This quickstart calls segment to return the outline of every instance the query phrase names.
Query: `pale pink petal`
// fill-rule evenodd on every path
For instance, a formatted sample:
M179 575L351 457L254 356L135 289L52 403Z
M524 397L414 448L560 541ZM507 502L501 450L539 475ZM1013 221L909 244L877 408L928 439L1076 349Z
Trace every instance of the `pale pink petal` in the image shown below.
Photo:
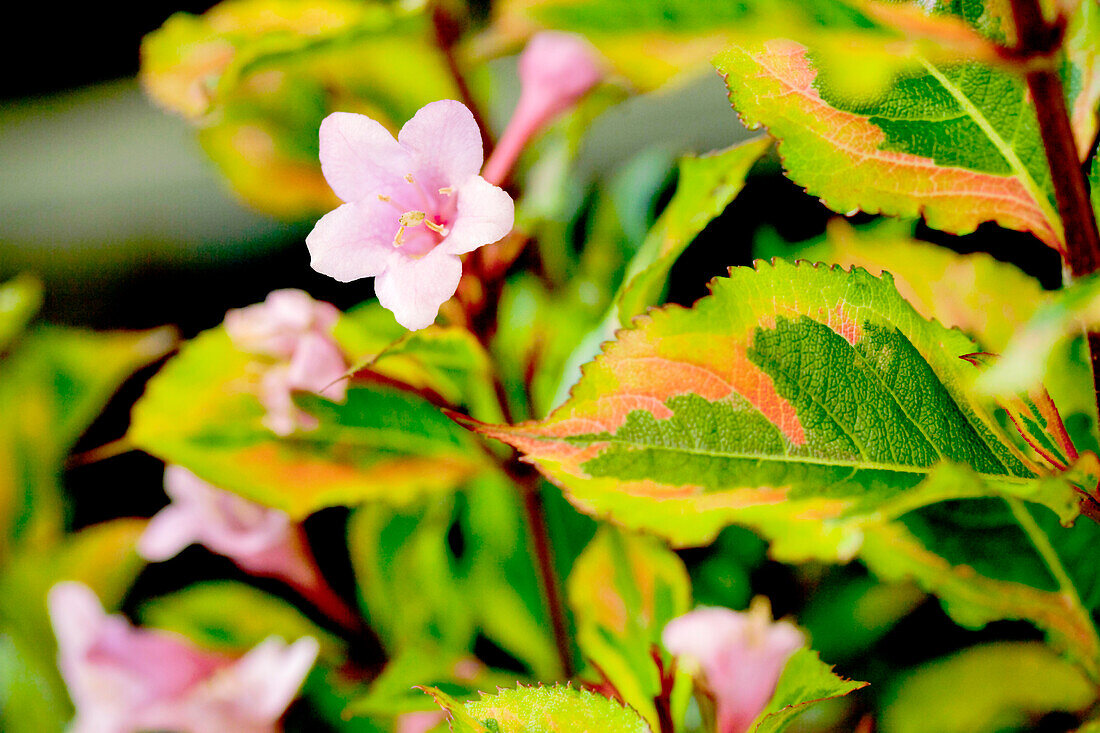
M152 517L138 541L137 548L139 555L151 562L162 562L175 556L190 544L198 541L199 533L192 514L174 504L170 504Z
M299 338L305 333L312 331L326 334L334 326L339 316L339 311L330 304L314 300L308 293L297 289L284 289L271 292L263 302L228 311L224 321L225 328L235 346L242 351L284 359L291 358Z
M394 181L399 180L413 168L411 156L380 123L363 115L335 111L322 121L319 132L320 158L323 173L330 186L339 198L346 202L362 200L389 192Z
M50 590L47 596L47 606L62 657L84 655L94 643L107 616L97 596L88 586L78 582L69 581L55 584Z
M340 348L331 337L310 333L301 337L288 367L287 382L292 389L313 392L334 401L341 401L346 393L347 381L343 379L347 370L347 364Z
M442 711L421 711L399 715L395 722L395 733L427 733L441 724L447 718Z
M417 164L417 172L423 172L429 180L425 182L438 187L452 186L479 172L483 161L483 151L480 131L473 115L465 105L453 100L442 100L426 104L403 126L397 139L414 154Z
M461 254L472 251L483 245L498 241L512 230L514 222L514 202L504 190L489 183L479 176L472 176L464 181L457 190L457 216L450 231L439 247L452 254Z
M233 665L211 681L210 687L203 693L211 698L231 701L239 719L259 723L274 723L294 698L313 665L319 652L319 643L311 637L302 637L289 646L279 638L269 637L255 647Z
M321 218L306 239L311 258L311 268L341 282L348 282L381 274L394 256L393 241L398 228L397 213L390 205L375 198L368 198L358 202L344 204Z
M420 258L403 258L395 260L391 266L375 280L375 290L380 303L393 313L397 322L413 331L425 328L433 323L442 304L452 297L457 289L462 269L461 261L455 256L444 251L442 247L437 247Z
M749 612L738 612L725 608L701 608L672 620L663 631L662 640L666 648L680 659L683 668L700 673L715 696L718 718L718 733L744 733L771 699L781 672L790 656L806 642L799 629L784 621L773 622L767 604L755 604Z

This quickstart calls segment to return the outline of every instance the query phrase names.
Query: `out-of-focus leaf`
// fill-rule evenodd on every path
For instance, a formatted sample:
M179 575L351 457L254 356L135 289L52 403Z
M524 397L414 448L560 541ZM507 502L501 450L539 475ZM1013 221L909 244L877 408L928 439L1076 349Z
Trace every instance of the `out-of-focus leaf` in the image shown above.
M317 156L319 123L329 113L337 110L366 113L395 130L426 102L457 96L443 58L432 42L426 13L405 11L393 3L347 0L226 0L199 17L179 12L143 41L141 80L157 102L194 120L200 128L199 139L242 198L259 209L288 218L303 218L332 208L338 203L322 177Z
M36 278L30 275L20 275L0 285L0 354L4 351L16 336L23 331L27 324L39 310L42 302L43 292L42 283Z
M556 733L587 733L598 730L604 733L649 733L650 728L635 711L596 693L564 686L544 687L522 687L500 690L494 695L484 695L478 700L460 703L437 689L425 689L452 718L452 730L456 733L540 733L547 730Z
M826 577L805 610L799 616L799 622L809 630L814 649L825 659L833 663L862 657L870 647L887 633L904 617L927 597L913 582L883 583L865 575L855 578L845 578L840 569Z
M650 89L687 74L704 73L711 57L740 38L782 35L801 40L808 37L837 50L858 46L860 54L877 53L875 60L889 66L892 60L871 44L889 42L895 56L902 56L901 50L917 47L932 54L955 56L955 47L984 56L992 54L987 41L956 19L942 15L930 17L913 8L892 7L890 3L853 0L818 0L812 4L793 0L745 0L717 4L683 0L505 0L497 4L495 30L500 42L510 42L543 27L580 33L592 40L616 70L641 89ZM852 65L852 76L879 78L875 70Z
M392 721L395 716L406 713L438 709L431 700L415 687L419 685L426 685L445 690L452 695L464 697L474 695L478 689L489 689L514 683L510 676L494 672L470 655L428 645L418 645L404 650L388 662L380 675L373 681L368 694L351 702L346 709L348 715L359 716Z
M838 676L832 671L832 667L823 663L816 652L803 648L794 654L784 668L777 685L775 695L755 722L754 733L778 733L787 729L794 720L814 704L846 695L867 685L869 683L850 680Z
M1061 365L1053 360L1060 346L1077 337L1086 330L1100 327L1100 275L1091 275L1052 295L1016 333L1004 350L1002 354L984 374L980 386L996 395L1011 395L1028 392L1045 384Z
M176 337L171 329L137 332L100 333L44 326L32 329L22 337L19 345L0 364L0 550L0 560L21 544L45 549L59 537L65 521L59 478L67 454L123 380L140 367L162 357L173 345Z
M1100 572L1090 556L1100 539L1100 525L1082 518L1071 528L1062 527L1050 511L1011 499L982 499L940 503L911 512L895 522L868 528L859 555L876 574L885 579L910 578L940 598L947 613L959 624L973 629L1003 618L1029 621L1047 634L1048 641L1095 679L1100 679L1100 643L1091 613L1100 608Z
M730 49L716 57L716 65L727 79L733 104L750 128L765 124L777 138L788 176L842 214L856 210L908 217L923 215L932 227L959 234L971 232L982 222L994 221L1008 228L1032 232L1053 249L1065 251L1065 237L1053 196L1053 186L1032 104L1022 75L978 57L939 59L920 48L898 50L886 36L877 41L881 50L891 49L879 89L852 90L849 81L857 65L874 68L863 49L845 52L830 42L828 35L794 37L779 29L766 41L751 33L741 36ZM1004 42L1012 23L1006 4L938 4L928 21L956 17L993 41ZM1095 107L1095 41L1085 45L1075 40L1073 54L1061 68L1072 106ZM1086 35L1093 22L1085 19L1073 23ZM1087 137L1096 122L1080 115L1088 128L1080 133ZM886 4L863 3L868 8Z
M665 289L668 275L676 260L699 233L714 219L719 216L743 188L750 169L771 145L771 140L766 137L749 141L728 149L701 156L690 156L680 159L679 178L675 194L648 234L640 250L629 265L617 298L618 319L622 326L628 326L631 319L649 306L658 304Z
M1095 700L1095 690L1089 680L1046 647L1035 642L1003 642L968 648L949 657L931 662L901 677L888 697L881 719L882 733L921 733L934 730L940 733L981 733L1022 728L1043 715L1054 711L1081 712Z
M380 636L389 653L393 655L422 643L433 643L451 651L465 650L471 645L474 632L473 605L463 596L460 579L456 577L448 542L454 516L454 500L451 496L426 497L416 505L397 510L381 502L366 503L355 511L348 528L348 542L361 592L360 597L371 625Z
M1034 314L1051 296L1038 281L1012 265L1001 261L986 253L963 254L912 238L912 223L885 219L864 227L855 227L837 217L829 222L826 236L808 244L788 246L768 245L753 252L762 259L777 256L865 268L874 275L889 271L900 294L923 316L936 319L948 327L958 327L976 339L982 350L1000 354L1016 330Z
M140 614L143 625L179 633L199 646L238 657L271 635L290 641L306 636L314 637L321 645L321 660L335 665L342 659L343 643L328 633L323 631L287 602L244 584L227 581L213 581L196 584L170 594L153 599L143 604Z
M92 588L108 610L117 606L144 564L133 548L146 523L142 520L119 519L92 526L68 536L64 541L47 549L22 548L4 567L0 580L0 689L0 729L14 733L39 733L50 730L60 730L72 714L72 706L56 665L56 644L47 611L46 594L55 583L67 580L81 581Z
M472 428L517 447L585 511L610 516L624 525L654 531L679 544L703 544L728 523L747 525L764 533L783 557L844 557L858 547L861 524L880 522L924 504L968 496L1015 495L1046 503L1069 519L1076 511L1076 494L1064 479L1038 477L998 429L972 391L973 368L957 357L972 352L975 344L959 332L922 318L901 298L888 277L876 278L861 270L790 265L778 259L772 266L732 269L729 277L714 280L712 294L692 307L652 311L590 363L568 402L543 421L504 427L470 423Z
M665 625L674 618L688 612L692 606L690 580L682 561L661 542L653 538L623 532L605 524L578 559L567 582L567 592L577 625L577 640L583 654L618 692L624 702L644 717L652 729L659 729L660 723L654 701L662 692L661 672L652 656L656 653L662 656L665 670L671 668L671 657L661 651L661 634ZM682 720L684 711L673 710L672 720ZM690 677L677 678L690 690Z
M353 385L340 405L312 395L303 395L298 402L319 420L319 427L280 438L262 425L264 410L258 398L259 374L250 356L235 349L223 327L204 332L190 342L149 383L147 391L134 407L130 437L135 445L170 463L182 465L216 486L301 517L322 507L377 498L398 504L410 502L417 494L451 490L487 466L481 450L428 401L412 391L384 384Z

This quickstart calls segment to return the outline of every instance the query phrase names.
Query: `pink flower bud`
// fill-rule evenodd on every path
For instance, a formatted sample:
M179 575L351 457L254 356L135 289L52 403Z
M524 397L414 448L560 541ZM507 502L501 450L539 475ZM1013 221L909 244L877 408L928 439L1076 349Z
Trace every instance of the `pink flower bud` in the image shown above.
M446 715L441 711L425 711L408 713L398 716L395 722L395 733L428 733L446 720Z
M512 118L481 174L489 182L499 185L506 179L523 149L531 138L558 115L571 107L604 77L596 50L583 38L573 34L546 31L536 34L529 42L519 60L518 69L521 82L521 94Z
M677 657L682 667L701 679L717 701L718 733L745 733L773 696L781 672L787 661L805 642L802 632L786 621L773 622L768 603L754 602L749 612L739 612L719 607L702 607L669 622L663 631L662 640L667 650Z
M314 662L318 652L317 641L307 636L290 645L272 636L238 659L196 649L184 638L167 632L134 628L123 616L106 614L94 592L82 583L64 582L53 586L48 597L49 612L59 645L59 665L77 711L70 731L122 733L145 730L170 730L197 733L218 733L229 730L250 733L272 733Z

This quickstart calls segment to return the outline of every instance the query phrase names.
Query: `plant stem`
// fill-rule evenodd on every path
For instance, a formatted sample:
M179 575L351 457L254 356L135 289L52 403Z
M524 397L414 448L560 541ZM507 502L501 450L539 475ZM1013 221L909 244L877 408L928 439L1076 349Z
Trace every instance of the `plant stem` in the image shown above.
M473 95L455 55L454 48L461 34L461 29L456 21L443 7L441 3L436 2L432 4L430 13L437 45L443 54L445 62L459 93L461 100L473 115L481 134L484 155L487 159L495 146L491 133L479 104Z
M1095 272L1100 264L1100 234L1090 199L1088 183L1078 157L1072 127L1066 106L1063 86L1053 61L1062 44L1065 22L1049 22L1044 16L1039 0L1011 0L1017 43L1010 53L1025 63L1027 84L1034 104L1051 175L1059 212L1064 227L1065 263L1071 277L1078 278ZM1100 413L1100 334L1088 333L1088 340L1094 385Z
M509 472L521 492L525 514L540 576L540 584L550 619L556 647L564 676L569 679L576 673L560 579L557 572L545 514L545 508L540 490L538 474L529 466L513 459L509 466Z

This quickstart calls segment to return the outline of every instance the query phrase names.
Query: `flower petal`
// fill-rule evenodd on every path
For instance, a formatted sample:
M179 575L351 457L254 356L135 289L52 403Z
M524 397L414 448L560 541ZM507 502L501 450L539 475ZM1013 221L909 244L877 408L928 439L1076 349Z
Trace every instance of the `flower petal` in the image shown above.
M479 128L472 113L462 103L452 100L442 100L426 104L403 126L398 135L399 142L411 151L416 158L417 171L430 178L425 184L441 187L454 185L479 172L483 162L483 150Z
M319 156L324 176L335 193L345 202L361 200L389 192L394 185L403 182L403 177L413 169L412 158L385 127L365 115L341 112L334 112L322 121L319 133Z
M315 638L306 636L289 645L277 637L268 637L215 679L205 693L215 700L232 701L238 719L255 723L273 723L279 718L293 699L319 654L319 645Z
M98 636L107 616L98 598L90 588L82 583L71 581L66 581L54 585L48 593L47 602L50 617L58 642L60 654L63 658L76 658L84 655Z
M452 254L462 254L476 249L481 246L498 241L512 230L514 222L514 202L504 190L475 175L468 178L457 190L457 213L450 232L439 247Z
M291 389L314 392L331 400L342 401L346 393L347 382L342 379L348 369L342 351L330 336L313 333L309 333L301 337L289 364L287 376L287 381Z
M321 218L305 240L311 255L311 268L340 282L348 282L367 277L376 276L385 270L394 253L392 241L397 229L396 214L389 205L375 198L342 205Z
M137 544L138 553L147 560L153 562L160 562L170 559L191 544L199 541L199 532L193 520L195 516L179 506L169 505L154 515L146 527Z
M444 251L440 245L421 258L395 258L388 269L375 279L375 290L381 304L393 313L398 322L411 330L422 329L432 324L437 316L439 307L455 293L461 276L462 264L457 257Z

